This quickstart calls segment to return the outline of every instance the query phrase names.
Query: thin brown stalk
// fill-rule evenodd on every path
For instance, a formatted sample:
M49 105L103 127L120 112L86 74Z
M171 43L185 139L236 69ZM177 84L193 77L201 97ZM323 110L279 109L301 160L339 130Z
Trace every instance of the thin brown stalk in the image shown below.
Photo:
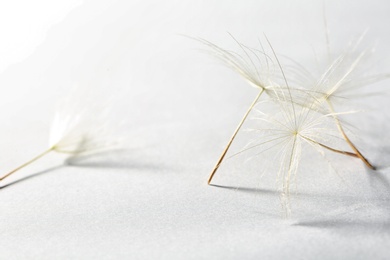
M218 169L223 160L227 153L229 149L237 134L241 128L247 117L257 102L264 91L264 88L262 88L252 103L243 117L232 136L223 152L222 153L218 161L212 171L210 176L208 180L208 184L210 184L210 183Z
M347 135L344 130L342 126L340 121L336 115L333 107L330 101L328 99L327 102L329 106L332 113L332 115L336 122L336 124L339 130L343 137L356 154L358 158L362 160L366 166L373 170L376 170L375 166L372 165L362 154L352 142Z
M336 149L323 144L315 141L309 138L302 136L301 137L303 138L310 142L311 142L320 146L333 152L339 153L344 155L353 157L357 158L361 158L357 154L346 151Z
M11 171L6 174L2 177L0 178L0 182L1 181L10 176L16 172L27 166L32 163L41 158L50 152L54 150L54 147L52 147L42 153L38 155L32 159L23 164Z

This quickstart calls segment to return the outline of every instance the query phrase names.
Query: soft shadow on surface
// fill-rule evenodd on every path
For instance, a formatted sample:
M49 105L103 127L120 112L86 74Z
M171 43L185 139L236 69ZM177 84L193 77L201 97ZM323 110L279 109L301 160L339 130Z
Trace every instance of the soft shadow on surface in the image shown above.
M287 203L292 206L291 216L293 220L298 218L298 222L294 221L294 226L302 226L316 228L335 229L347 232L354 232L355 228L369 231L382 230L381 232L386 232L390 233L390 196L365 197L358 194L342 194L312 193L302 193L292 194ZM237 192L249 193L255 195L266 195L280 198L280 192L276 190L272 190L250 187L235 187L211 184L212 187L230 190ZM284 204L281 201L281 206Z
M209 186L221 189L231 190L233 192L241 192L247 194L259 195L265 197L264 194L268 199L271 195L272 196L279 199L280 194L279 192L275 190L258 188L250 187L237 187L220 185L214 184L210 184ZM251 207L246 209L246 210L250 210L255 213L261 215L262 217L266 217L270 219L278 219L283 220L284 218L284 212L274 211L267 211L267 209L256 207Z
M341 210L335 214L331 212L325 212L310 219L301 220L292 225L311 228L331 230L337 232L348 235L360 232L371 234L375 233L384 234L387 236L390 234L390 185L389 178L383 170L373 170L367 169L365 173L369 184L369 190L366 191L371 194L367 197L363 194L355 198L358 200L348 200L348 198L340 198L344 201L343 205L338 206L332 209L334 210L338 208ZM348 209L349 205L353 208ZM352 206L356 204L356 208ZM337 202L334 200L333 204Z
M64 167L64 165L57 165L59 166L52 167L43 171L39 172L33 174L22 178L15 181L14 181L2 186L0 186L0 190L8 187L19 183L22 182L29 180L51 172Z
M17 180L9 183L0 187L0 190L10 186L50 173L58 169L68 166L78 167L99 168L124 169L140 170L144 171L161 169L163 165L154 165L146 163L142 163L138 161L138 159L133 157L134 152L127 150L124 149L112 150L96 153L86 155L82 155L72 156L66 159L63 164L35 173Z
M291 191L290 194L290 198L291 200L298 199L306 199L311 200L309 199L315 200L324 198L338 200L348 199L352 199L355 198L355 194L346 194L342 195L342 197L339 195L331 194L317 193L299 192ZM211 184L209 185L218 188L226 189L231 190L236 192L251 193L255 195L260 195L265 194L272 195L280 197L281 196L281 192L277 190L257 188L253 187L237 187L221 185Z
M250 193L257 194L264 194L279 195L279 192L275 190L264 189L247 187L240 187L226 186L222 185L210 184L210 186L218 188L226 189L231 190L238 192Z
M377 170L382 170L389 169L390 167L390 162L388 159L390 156L390 146L388 146L378 145L377 148L378 153L374 157L372 161L373 165L375 166Z
M122 149L115 150L110 150L97 153L82 155L68 157L65 161L65 165L80 167L99 168L125 169L148 170L153 170L160 169L163 165L152 164L148 162L142 162L142 157L140 160L139 155L135 156L135 152L130 150Z
M390 220L385 218L382 220L375 220L369 221L371 220L353 219L324 219L300 221L300 222L293 224L293 226L297 226L311 228L331 230L339 232L348 235L356 233L365 233L374 234L372 233L386 234L386 235L390 234Z
M299 226L313 227L322 228L333 228L337 229L342 228L354 228L358 227L365 228L377 228L383 230L387 230L387 232L390 232L390 221L380 221L376 220L371 222L366 220L365 221L359 220L347 220L337 219L333 220L327 219L329 220L322 220L302 221L294 224L292 225Z
M383 194L383 191L388 193L387 196L388 199L389 198L390 184L390 176L386 176L386 172L385 174L384 171L379 169L377 170L373 170L367 169L366 172L367 175L372 189L376 190L377 191L381 190Z

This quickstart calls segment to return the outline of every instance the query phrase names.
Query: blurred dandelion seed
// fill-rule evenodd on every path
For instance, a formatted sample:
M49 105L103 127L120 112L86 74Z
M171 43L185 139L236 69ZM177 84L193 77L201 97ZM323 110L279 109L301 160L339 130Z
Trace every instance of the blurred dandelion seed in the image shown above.
M49 141L49 148L44 151L35 157L9 172L0 178L1 181L41 158L51 152L55 152L75 156L98 152L115 147L117 144L113 141L108 129L108 104L97 104L95 100L96 96L88 95L77 87L68 98L63 99L59 107L51 126Z

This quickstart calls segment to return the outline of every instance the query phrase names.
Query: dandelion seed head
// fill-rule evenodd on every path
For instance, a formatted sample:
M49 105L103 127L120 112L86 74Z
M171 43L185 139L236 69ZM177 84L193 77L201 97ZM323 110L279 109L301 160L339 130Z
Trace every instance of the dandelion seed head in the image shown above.
M56 151L61 153L76 154L94 152L114 147L118 143L117 140L113 140L112 133L110 129L109 104L109 100L101 101L96 94L92 95L88 89L81 89L77 85L71 94L68 98L63 99L58 108L51 127L49 142L49 147Z
M208 53L217 58L240 75L253 87L262 89L270 93L273 87L278 84L277 82L281 80L280 72L275 64L274 60L266 53L260 41L261 50L249 47L238 41L232 36L231 36L239 48L239 52L221 48L213 43L203 39L195 39L208 46Z

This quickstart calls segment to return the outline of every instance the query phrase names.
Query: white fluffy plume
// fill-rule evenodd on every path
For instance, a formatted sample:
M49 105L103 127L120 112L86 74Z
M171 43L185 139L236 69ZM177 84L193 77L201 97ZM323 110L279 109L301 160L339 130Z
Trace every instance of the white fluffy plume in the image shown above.
M6 178L21 169L44 156L50 152L55 152L69 154L74 156L98 152L116 147L118 143L115 139L111 132L111 123L110 110L112 101L109 94L97 91L97 89L89 90L88 85L81 87L75 87L67 97L60 101L53 121L51 127L48 148L40 154L1 177L0 181Z

